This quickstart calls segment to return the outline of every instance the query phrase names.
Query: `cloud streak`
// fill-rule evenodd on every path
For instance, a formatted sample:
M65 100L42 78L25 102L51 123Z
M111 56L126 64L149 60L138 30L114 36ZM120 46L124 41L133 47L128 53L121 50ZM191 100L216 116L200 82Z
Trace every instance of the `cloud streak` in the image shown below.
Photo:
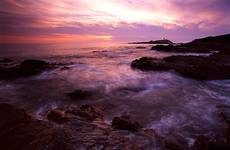
M114 37L109 39L124 40L132 40L136 38L136 40L165 37L168 36L174 40L191 39L197 36L212 34L221 34L230 31L230 17L230 1L228 0L173 0L163 0L159 1L147 0L100 0L96 1L88 0L55 0L51 1L43 0L38 0L34 1L28 0L1 0L0 5L1 9L0 14L0 18L1 22L0 29L1 36L7 36L8 41L12 42L16 37L29 36L52 36L56 34L63 34L73 36L78 36L83 38L84 35L93 37L100 36L105 36ZM173 33L179 33L176 37ZM12 36L12 40L10 40L9 36ZM185 35L193 33L192 35ZM149 35L150 33L155 35ZM75 38L76 40L81 38Z

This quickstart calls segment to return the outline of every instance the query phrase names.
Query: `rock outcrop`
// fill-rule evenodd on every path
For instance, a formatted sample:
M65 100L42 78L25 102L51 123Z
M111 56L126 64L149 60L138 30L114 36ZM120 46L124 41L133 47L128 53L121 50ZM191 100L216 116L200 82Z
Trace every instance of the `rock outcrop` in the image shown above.
M161 39L163 40L157 40L153 41L153 40L146 42L134 42L128 44L164 44L171 45L175 44L171 41L166 39Z
M12 67L0 68L0 80L13 80L24 77L28 77L31 76L36 75L48 69L50 69L54 67L50 64L44 61L40 60L24 60L24 61L20 63L20 65Z
M186 77L192 78L200 80L210 80L225 79L229 79L230 77L230 55L224 53L220 53L218 54L214 54L208 57L200 56L172 56L161 59L159 59L148 57L144 57L133 61L131 65L131 67L145 71L164 71L173 70L182 75Z
M123 130L136 131L136 132L142 128L142 126L137 122L130 119L130 117L126 116L122 116L120 117L114 117L112 123L113 128Z
M67 92L67 96L68 96L72 99L85 99L90 97L93 96L94 92L93 94L93 91L85 90L75 90L75 91L68 93Z
M165 137L161 137L153 130L149 129L145 129L137 122L125 116L119 117L115 117L112 122L112 125L104 122L103 117L103 111L98 107L89 105L75 106L67 106L59 107L49 111L43 120L37 120L34 116L26 114L25 110L16 108L9 104L0 104L0 148L6 150L62 150L73 150L80 149L84 150L89 149L103 149L107 150L114 149L120 150L126 149L130 150L153 149L185 150L229 150L229 140L214 140L204 137L198 137L196 140L194 145L190 147L186 139L177 134L170 134Z

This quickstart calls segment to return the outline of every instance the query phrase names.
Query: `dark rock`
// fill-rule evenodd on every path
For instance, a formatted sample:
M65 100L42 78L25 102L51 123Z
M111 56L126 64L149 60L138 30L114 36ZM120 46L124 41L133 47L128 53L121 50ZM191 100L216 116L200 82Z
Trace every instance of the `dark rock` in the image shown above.
M49 124L46 123L41 121L36 120L29 116L24 110L15 108L11 105L7 104L0 104L0 148L6 150L45 150L43 149L50 150L70 150L70 143L69 145L70 140L68 135L66 131L60 128L55 128Z
M31 118L27 115L25 111L20 109L15 109L12 105L8 104L3 104L5 103L1 104L0 105L0 128L2 129L6 129L11 127L18 126L20 124L26 124L31 121Z
M219 108L220 114L221 116L224 120L229 126L230 128L230 106L226 105L222 105L220 106L216 106Z
M25 60L18 66L7 68L0 68L0 80L13 80L24 77L28 77L31 76L36 75L48 69L51 69L52 67L51 65L44 61L38 60Z
M87 149L116 149L139 150L148 148L153 150L156 146L155 139L154 135L150 132L136 133L133 134L139 134L138 137L128 138L126 132L122 132L118 130L113 130L109 124L104 123L103 119L100 119L102 114L98 112L100 109L96 107L88 105L84 105L80 107L67 106L55 109L50 111L54 112L55 120L60 119L59 117L66 117L69 119L68 123L60 125L56 125L48 121L38 120L33 117L28 115L24 110L15 108L14 106L7 104L0 104L0 149L7 150L64 150ZM98 120L94 121L86 119L89 118L99 118ZM130 124L134 127L133 123Z
M55 122L60 124L65 123L69 121L69 119L64 113L64 112L57 110L51 110L48 114L47 116L48 120Z
M147 57L144 57L133 61L131 65L132 68L136 68L145 71L158 70L156 71L169 70L171 69L187 77L196 79L201 80L210 80L225 79L229 79L230 77L230 55L221 56L215 54L215 55L207 57L199 56L173 56L167 57L163 59L159 59Z
M149 71L154 70L160 70L165 71L163 70L168 70L170 69L169 65L160 59L157 59L149 57L142 57L142 58L135 60L131 63L131 67L133 68L137 68L141 70Z
M1 59L0 57L0 63L8 63L13 62L13 60L8 58L3 58Z
M139 123L130 119L130 117L126 116L122 116L120 117L114 117L112 121L112 127L116 129L124 130L135 131L139 131L142 127Z
M175 44L169 40L165 39L161 39L163 40L158 40L152 41L152 40L148 42L138 42L128 43L131 44L166 44L170 45Z
M137 49L145 49L147 47L139 46L137 47L135 48Z
M167 149L172 150L187 150L189 149L188 144L186 140L186 138L185 140L182 136L175 134L171 134L173 135L168 135L164 140L165 145Z
M223 140L215 139L210 139L204 136L201 136L197 137L197 138L193 146L192 145L192 150L229 150L230 148L230 143L227 142Z
M23 75L26 76L35 75L40 73L45 70L50 68L50 66L47 62L39 60L27 60L23 61L20 65L20 69Z
M72 99L83 99L91 97L93 94L93 92L92 91L80 90L74 90L76 91L66 94Z
M102 109L101 111L100 109L90 105L82 105L80 108L76 107L67 108L69 109L65 112L68 114L68 113L73 115L78 116L82 118L87 120L91 120L91 121L100 118L98 119L102 119L103 117Z

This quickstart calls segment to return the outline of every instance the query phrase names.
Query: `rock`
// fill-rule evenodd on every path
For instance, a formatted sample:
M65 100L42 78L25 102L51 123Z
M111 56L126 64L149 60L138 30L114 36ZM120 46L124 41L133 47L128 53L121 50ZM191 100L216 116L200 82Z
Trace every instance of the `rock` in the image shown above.
M67 106L55 109L50 111L50 114L54 114L55 117L49 117L53 119L58 120L64 117L68 117L68 123L64 123L60 125L53 124L48 121L38 120L33 117L28 115L24 110L15 108L14 106L7 104L0 104L0 149L7 150L64 150L87 149L116 149L139 150L148 148L153 149L158 146L156 142L154 137L150 132L144 133L139 133L138 137L135 136L131 138L128 137L126 132L122 132L118 130L113 130L109 124L104 123L102 114L98 112L100 109L94 106L88 105L84 105L80 107ZM131 125L131 129L137 129L135 123L128 124ZM89 118L97 118L97 121L93 121L90 119L86 119Z
M137 122L132 120L127 116L122 116L120 117L114 117L112 121L112 127L116 129L123 130L135 131L135 132L140 130L143 127Z
M197 138L194 144L191 149L194 150L229 150L230 148L230 143L227 142L223 140L215 139L210 139L204 136L201 136L197 137Z
M27 115L25 111L20 109L15 109L12 105L3 103L4 104L0 104L0 129L4 130L5 129L20 125L21 124L26 124L31 121L31 118Z
M64 113L64 112L57 110L51 110L48 114L47 116L48 120L55 122L60 124L65 123L69 121L69 119Z
M102 109L101 111L100 109L90 105L83 105L79 108L77 107L73 107L67 108L69 109L65 112L68 114L68 113L73 115L78 116L84 119L92 121L93 120L98 119L102 119L103 117Z
M142 57L142 58L135 60L131 63L131 67L133 68L137 68L141 70L147 71L156 70L160 70L164 71L165 70L169 70L170 68L170 66L160 59L157 59L149 57Z
M93 93L92 91L80 90L75 90L74 92L68 93L66 94L72 99L85 99L90 97L94 94Z
M179 53L183 52L181 53L186 52L192 52L190 51L194 52L197 52L199 50L200 53L204 53L209 51L207 50L201 49L197 47L195 48L187 47L186 45L182 44L180 45L175 46L173 45L157 45L152 47L151 50L163 51L168 52L181 52Z
M131 44L166 44L170 45L175 44L169 40L165 39L161 39L163 40L156 40L154 41L152 40L148 42L138 42L128 43Z
M174 70L180 74L190 78L201 80L210 80L225 79L229 79L230 77L230 55L225 55L224 57L216 54L208 57L200 56L173 56L167 57L163 59L159 59L147 57L144 57L133 61L131 65L131 67L145 71L161 71Z
M135 48L137 49L145 49L147 47L139 46L137 47Z
M165 137L164 142L167 149L172 150L187 150L189 149L188 144L186 140L186 138L185 140L182 136L175 134L171 134L173 135L167 135L169 136Z
M216 106L218 107L220 112L219 112L221 116L224 120L229 126L230 128L230 106L226 105L222 105L220 106Z
M43 149L50 150L70 150L70 141L69 136L67 132L61 128L55 128L49 124L45 122L39 121L33 118L27 114L24 110L15 108L11 105L7 104L0 104L0 148L6 150L45 150Z
M44 61L38 60L25 60L18 66L7 68L0 68L0 80L13 80L24 77L28 77L31 76L36 75L48 69L51 69L52 67L51 65Z
M25 76L29 76L38 74L45 70L49 69L50 67L50 66L47 62L39 60L24 60L20 65L20 69L23 75Z
M0 58L0 63L8 63L13 62L13 60L8 58Z

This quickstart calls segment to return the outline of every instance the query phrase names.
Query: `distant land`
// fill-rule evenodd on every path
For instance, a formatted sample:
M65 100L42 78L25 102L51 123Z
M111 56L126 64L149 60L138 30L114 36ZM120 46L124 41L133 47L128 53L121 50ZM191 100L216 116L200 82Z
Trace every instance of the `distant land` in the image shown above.
M175 44L171 41L167 39L163 39L161 40L157 40L153 41L153 40L146 42L133 42L127 44L164 44L171 45Z
M207 53L213 51L224 51L229 53L230 49L229 45L230 39L230 34L223 34L225 35L213 36L206 37L204 38L196 39L190 42L181 44L171 45L159 45L161 44L152 47L152 50L162 51L171 52L188 52L203 53Z

